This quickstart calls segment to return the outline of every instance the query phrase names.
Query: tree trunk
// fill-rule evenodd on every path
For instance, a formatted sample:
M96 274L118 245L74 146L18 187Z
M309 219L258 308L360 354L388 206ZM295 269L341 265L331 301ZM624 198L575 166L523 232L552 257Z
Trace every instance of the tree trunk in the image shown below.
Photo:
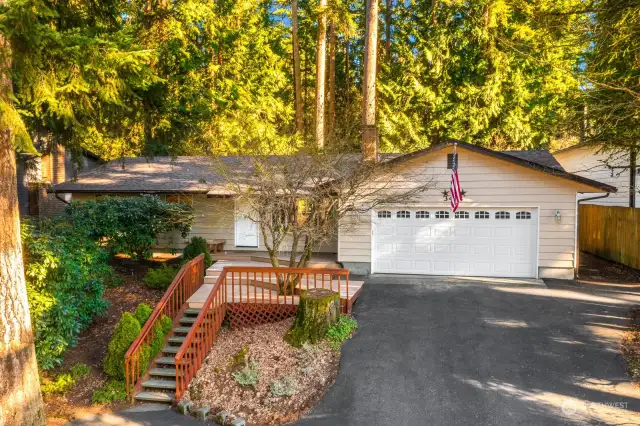
M385 48L386 58L388 62L391 57L391 33L392 11L392 0L386 0L385 21Z
M287 342L294 346L299 347L306 343L314 344L325 337L330 326L337 322L340 316L340 294L327 289L316 288L305 291L301 294L294 324L286 337Z
M300 60L300 55L298 31L298 0L292 0L292 33L294 76L295 113L296 131L299 135L304 135L304 121L302 95Z
M363 100L362 125L362 152L364 160L373 162L377 161L378 152L377 145L376 112L376 76L378 24L378 0L367 0L366 25L364 59Z
M0 426L45 425L45 415L41 395L30 316L28 306L22 256L17 190L17 177L15 153L8 129L0 129L0 323L1 327L0 346ZM11 99L10 60L9 42L0 34L0 50L7 53L0 58L0 76L0 102L9 103ZM5 3L0 0L0 5Z
M335 22L331 21L329 29L329 66L328 89L328 105L327 132L329 139L333 141L335 129L335 118L336 96L336 73L335 69L336 49L336 33Z
M317 147L323 149L325 141L325 85L326 63L326 45L327 21L326 14L327 0L319 0L319 5L322 10L322 14L318 21L318 37L316 51L316 109L315 132Z
M350 75L349 77L350 69L349 44L349 39L345 35L345 90L346 100L348 104L350 86Z

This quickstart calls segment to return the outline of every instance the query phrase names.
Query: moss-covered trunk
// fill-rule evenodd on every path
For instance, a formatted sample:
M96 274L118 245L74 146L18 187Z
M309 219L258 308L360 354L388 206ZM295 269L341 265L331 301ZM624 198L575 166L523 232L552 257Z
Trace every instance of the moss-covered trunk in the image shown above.
M334 324L339 319L340 313L340 294L327 289L319 289L311 289L302 293L299 304L294 325L287 335L286 340L294 346L299 347L308 342L314 344L325 337L330 326Z

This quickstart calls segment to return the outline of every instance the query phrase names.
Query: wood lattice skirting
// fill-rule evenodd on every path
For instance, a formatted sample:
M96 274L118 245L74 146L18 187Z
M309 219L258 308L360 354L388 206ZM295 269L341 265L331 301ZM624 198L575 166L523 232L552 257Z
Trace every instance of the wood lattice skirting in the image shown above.
M295 316L297 309L297 305L271 304L239 303L228 303L226 311L229 324L231 329L250 327L262 324L277 322Z

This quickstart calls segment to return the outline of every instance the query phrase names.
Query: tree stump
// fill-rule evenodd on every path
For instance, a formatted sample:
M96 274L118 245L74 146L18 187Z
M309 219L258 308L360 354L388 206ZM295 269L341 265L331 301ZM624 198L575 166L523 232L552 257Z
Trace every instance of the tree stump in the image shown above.
M326 289L317 288L305 291L301 294L295 321L293 326L286 336L286 341L295 347L299 347L308 342L314 344L325 337L329 328L332 324L336 323L340 315L340 297L339 293Z

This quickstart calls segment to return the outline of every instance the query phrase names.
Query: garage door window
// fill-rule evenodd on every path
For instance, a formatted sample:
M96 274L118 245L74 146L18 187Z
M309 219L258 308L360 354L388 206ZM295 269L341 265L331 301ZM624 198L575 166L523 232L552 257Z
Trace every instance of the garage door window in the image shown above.
M474 216L476 220L477 219L489 219L490 217L490 213L486 211L477 211Z
M410 212L408 211L399 211L396 213L396 217L400 219L410 218Z
M391 212L389 211L379 211L378 214L378 218L391 218Z
M456 214L454 215L455 219L469 219L470 217L470 215L468 211L459 211L454 213Z
M517 212L516 215L516 219L519 220L524 220L531 219L531 214L532 213L523 211L524 212Z
M510 213L505 211L500 211L495 213L495 218L498 219L510 219Z
M437 211L435 214L436 219L448 219L450 216L448 211Z
M417 220L418 219L428 219L429 217L429 212L427 211L417 211L415 216Z

